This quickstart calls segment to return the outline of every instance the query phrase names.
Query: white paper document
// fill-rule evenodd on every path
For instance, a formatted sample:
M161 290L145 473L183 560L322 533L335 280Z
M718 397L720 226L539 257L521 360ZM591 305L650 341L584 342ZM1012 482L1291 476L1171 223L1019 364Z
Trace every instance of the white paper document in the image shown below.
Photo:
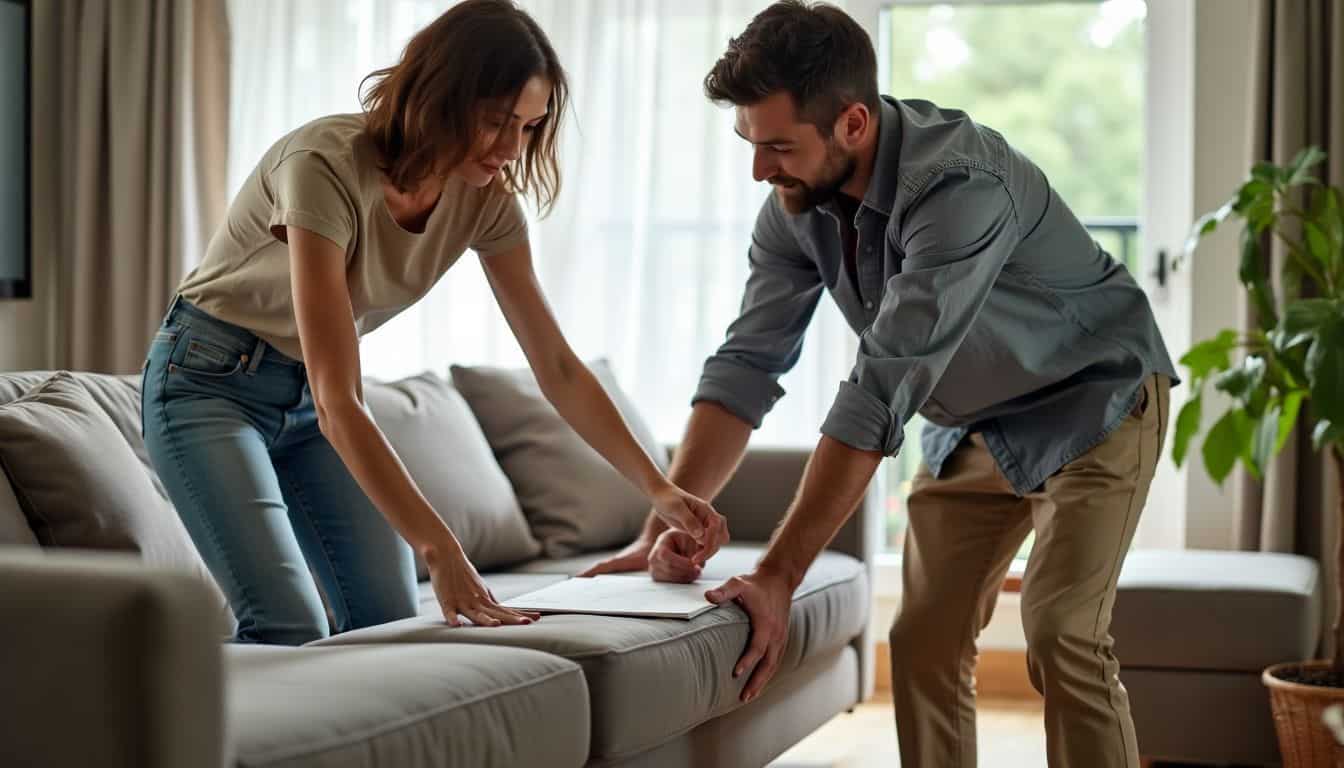
M505 607L542 613L562 613L681 619L689 620L717 607L706 600L704 593L713 586L706 583L676 584L655 582L646 574L617 575L609 574L588 578L572 578L502 602Z

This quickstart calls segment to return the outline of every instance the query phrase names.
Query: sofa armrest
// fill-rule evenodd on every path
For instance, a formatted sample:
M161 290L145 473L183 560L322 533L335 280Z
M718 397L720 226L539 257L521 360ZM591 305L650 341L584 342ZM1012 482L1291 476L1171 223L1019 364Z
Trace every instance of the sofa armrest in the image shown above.
M794 498L811 452L809 448L750 448L736 473L714 501L716 509L727 518L732 539L737 542L767 542ZM877 483L873 483L855 512L829 544L828 549L846 553L866 563L873 564L879 543L879 525L882 506Z
M87 766L166 768L173 766L222 766L225 760L224 707L219 617L207 587L188 574L150 567L132 556L85 552L0 548L0 725L0 765Z

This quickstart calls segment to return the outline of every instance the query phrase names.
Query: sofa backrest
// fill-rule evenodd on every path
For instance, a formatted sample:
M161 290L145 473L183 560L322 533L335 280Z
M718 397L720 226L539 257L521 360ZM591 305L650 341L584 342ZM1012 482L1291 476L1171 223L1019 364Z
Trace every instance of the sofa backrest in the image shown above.
M787 508L811 451L800 449L755 449L751 450L738 471L715 503L732 522L732 534L736 541L767 541L778 524L782 511ZM140 376L75 373L75 377L89 390L95 400L109 415L147 472L157 492L166 497L166 493L150 463L141 433L140 396ZM883 509L883 500L879 498L875 485L829 546L871 564L881 538L878 530ZM4 474L0 471L0 546L39 546ZM48 371L0 373L0 405L14 400L50 376Z

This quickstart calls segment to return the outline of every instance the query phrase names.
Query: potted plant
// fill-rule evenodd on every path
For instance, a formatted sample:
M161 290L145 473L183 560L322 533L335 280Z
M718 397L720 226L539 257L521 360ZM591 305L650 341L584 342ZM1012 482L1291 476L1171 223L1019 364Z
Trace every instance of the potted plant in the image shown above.
M1344 191L1324 185L1311 176L1311 169L1325 158L1325 154L1315 147L1303 150L1286 166L1258 163L1230 201L1196 221L1184 252L1189 255L1204 236L1230 217L1243 220L1239 278L1256 313L1257 327L1247 332L1227 330L1192 347L1180 361L1189 371L1192 397L1178 415L1172 455L1178 466L1185 460L1193 437L1200 431L1203 390L1208 383L1231 398L1231 404L1205 436L1201 450L1205 468L1216 482L1222 483L1238 461L1257 479L1300 421L1311 431L1314 448L1329 455L1344 479L1344 199ZM1344 701L1344 630L1337 610L1334 620L1335 649L1333 659L1279 664L1266 669L1261 677L1271 694L1275 724L1286 766L1339 764L1338 747L1321 718L1329 705ZM1269 241L1280 242L1286 255L1280 268L1278 291L1271 287ZM1337 575L1344 582L1344 538L1336 542ZM1344 503L1341 499L1339 514L1344 521Z

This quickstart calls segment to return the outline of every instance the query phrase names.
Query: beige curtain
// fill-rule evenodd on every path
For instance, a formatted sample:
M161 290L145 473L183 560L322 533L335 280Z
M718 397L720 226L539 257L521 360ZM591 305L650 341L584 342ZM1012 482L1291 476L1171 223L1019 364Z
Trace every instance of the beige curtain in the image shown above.
M187 266L196 262L225 207L228 111L228 28L224 0L45 0L34 4L33 56L34 60L35 258L49 261L52 285L48 290L50 336L49 364L55 367L106 372L138 371L149 339Z
M1304 146L1317 145L1328 153L1327 163L1317 169L1317 177L1332 185L1344 185L1344 4L1334 0L1256 0L1251 42L1252 74L1250 161L1288 162ZM1312 451L1309 430L1299 429L1270 467L1263 485L1242 473L1236 500L1236 545L1241 549L1300 553L1316 558L1323 565L1325 585L1335 584L1336 487L1334 463ZM1327 587L1325 617L1333 618L1338 597ZM1280 244L1274 243L1272 254L1276 266L1285 258ZM1254 317L1248 306L1243 317L1246 327L1253 327ZM1323 646L1329 637L1329 621L1323 628Z

